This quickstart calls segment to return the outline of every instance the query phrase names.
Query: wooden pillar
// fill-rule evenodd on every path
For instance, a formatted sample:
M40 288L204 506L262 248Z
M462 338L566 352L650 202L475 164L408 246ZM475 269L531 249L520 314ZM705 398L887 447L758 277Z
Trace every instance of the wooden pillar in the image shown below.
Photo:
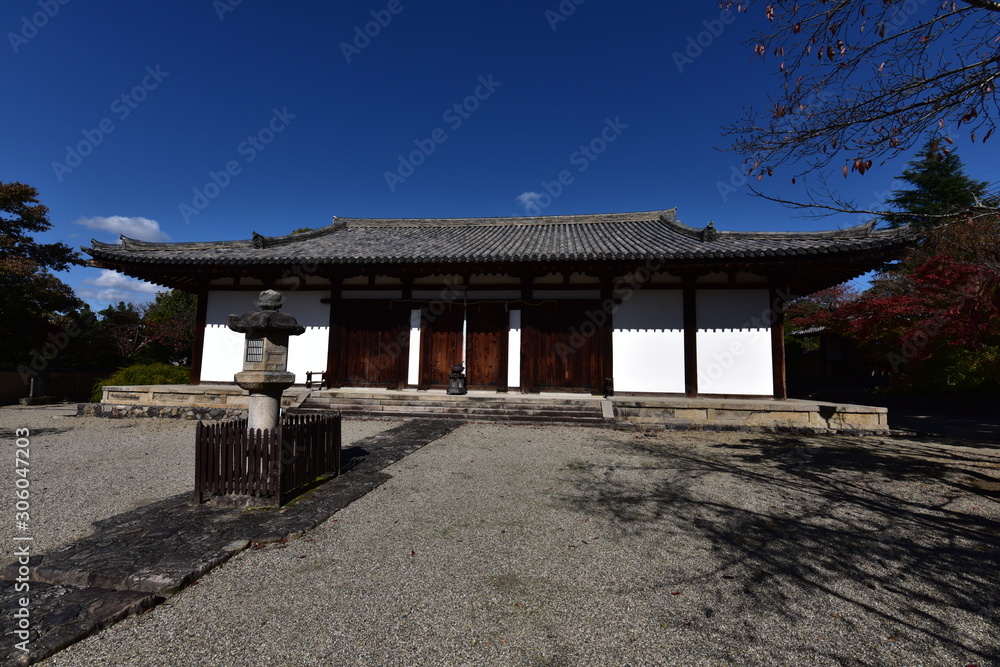
M769 290L770 307L773 314L773 321L770 328L771 332L773 383L773 397L779 400L787 398L784 334L784 324L785 302L780 290L772 286Z
M341 311L342 307L341 294L341 284L339 280L331 282L331 297L327 299L321 299L321 302L330 304L328 339L328 358L324 388L340 388L344 373L343 352L343 342L341 322Z
M205 333L207 316L208 294L207 290L202 290L196 293L197 299L195 331L194 332L194 339L192 343L192 354L189 381L191 385L199 385L202 368L204 348Z
M692 398L698 396L697 338L697 314L695 285L693 276L685 276L683 286L683 315L684 337L683 341L684 359L685 395Z
M410 329L410 307L405 304L389 306L396 324L393 330L396 335L392 338L399 347L399 351L395 355L393 364L396 380L394 389L401 390L406 387L408 370L409 337Z
M527 302L531 300L533 295L532 287L534 280L534 275L520 275L521 293L521 301L526 302L520 304L521 320L521 342L520 371L521 393L530 393L536 391L535 382L535 366L538 357L536 336L538 331L533 325L533 316L532 307Z
M600 375L599 382L595 387L603 396L605 389L605 379L611 379L613 385L614 372L613 365L613 313L614 309L613 292L613 276L601 276L601 300L599 310L607 317L598 328L600 359Z

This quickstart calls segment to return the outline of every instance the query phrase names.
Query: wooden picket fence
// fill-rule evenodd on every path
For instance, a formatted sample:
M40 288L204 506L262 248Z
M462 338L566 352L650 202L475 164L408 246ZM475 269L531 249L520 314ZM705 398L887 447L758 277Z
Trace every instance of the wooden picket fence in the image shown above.
M250 429L246 419L206 424L199 421L196 431L195 499L200 503L212 496L252 496L273 505L280 506L305 486L323 475L339 475L341 471L341 418L339 414L285 415L277 430Z

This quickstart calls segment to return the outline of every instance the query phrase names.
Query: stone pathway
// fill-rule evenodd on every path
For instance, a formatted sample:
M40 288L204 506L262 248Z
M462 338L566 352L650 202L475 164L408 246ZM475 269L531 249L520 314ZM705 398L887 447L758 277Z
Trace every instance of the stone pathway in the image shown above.
M193 493L175 496L139 509L95 522L93 534L44 554L31 556L26 567L16 562L7 566L0 584L0 608L5 618L13 619L21 605L19 599L28 594L30 618L27 653L16 646L26 638L5 631L0 639L0 663L29 665L131 614L152 607L251 545L295 539L392 477L380 470L456 428L460 422L420 419L367 438L344 450L341 475L278 510L250 510L193 503ZM30 579L30 592L18 591L18 583Z

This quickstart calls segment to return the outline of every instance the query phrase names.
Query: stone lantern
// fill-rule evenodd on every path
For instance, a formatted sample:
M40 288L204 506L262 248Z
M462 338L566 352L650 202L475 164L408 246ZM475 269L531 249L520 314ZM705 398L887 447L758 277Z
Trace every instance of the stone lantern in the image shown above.
M446 393L449 395L463 395L467 394L466 377L464 373L464 365L461 363L452 364L448 387Z
M282 305L283 297L278 291L267 290L260 293L256 310L239 315L230 315L227 319L227 327L246 336L242 372L235 374L235 381L241 388L250 391L248 429L274 429L278 427L280 412L280 401L283 391L294 383L295 375L287 371L288 346L289 336L304 334L305 328L298 324L294 316L278 312Z

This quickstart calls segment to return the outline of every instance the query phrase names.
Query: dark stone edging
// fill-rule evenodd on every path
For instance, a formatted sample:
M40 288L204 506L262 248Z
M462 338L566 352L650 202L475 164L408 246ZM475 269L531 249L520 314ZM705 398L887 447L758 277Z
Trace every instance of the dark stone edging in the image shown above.
M156 596L149 593L35 583L30 584L30 620L32 629L24 651L16 646L22 640L14 634L17 622L14 617L20 610L19 598L25 594L15 591L16 582L0 580L0 614L13 621L10 633L6 633L0 646L3 665L29 665L44 659L64 648L129 616L151 607L157 602Z
M193 493L177 495L138 509L94 522L93 534L29 559L30 583L30 630L28 654L16 648L18 637L11 632L0 635L0 663L30 665L93 633L162 601L249 546L297 538L321 524L331 516L391 478L382 469L455 429L462 422L419 419L364 439L344 450L343 473L279 510L247 510L211 504L194 504ZM3 573L7 581L0 581L0 610L11 619L25 593L14 590L21 564L12 562Z

